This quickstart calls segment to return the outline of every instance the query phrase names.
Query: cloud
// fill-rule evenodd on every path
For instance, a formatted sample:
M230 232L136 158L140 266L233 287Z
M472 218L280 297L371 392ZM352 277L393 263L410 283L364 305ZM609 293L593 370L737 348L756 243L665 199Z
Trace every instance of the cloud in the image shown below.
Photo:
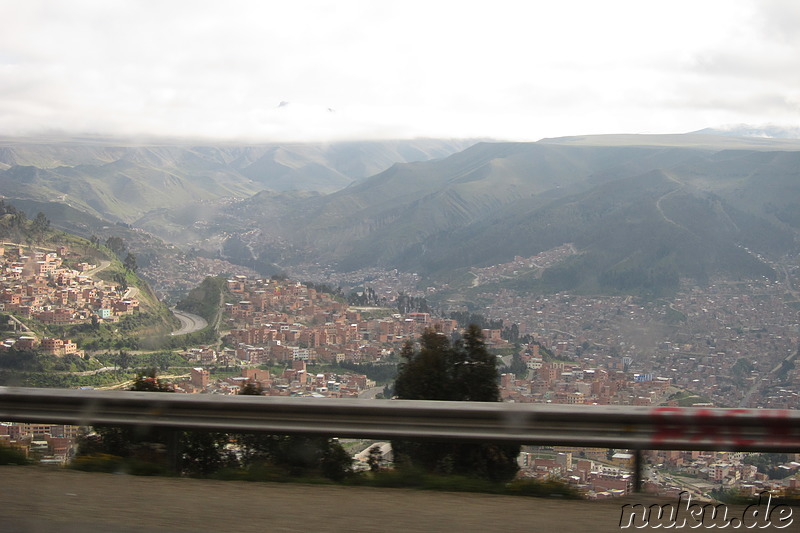
M800 4L794 0L763 0L754 3L757 26L763 38L794 46L800 45L800 35L797 30L797 24L800 19Z
M315 140L366 137L427 136L487 136L527 139L553 135L626 131L682 131L709 126L696 121L725 118L725 122L739 122L763 112L766 122L782 109L787 120L797 123L798 39L794 30L800 18L795 2L732 0L645 2L631 0L540 2L491 1L357 1L255 2L76 0L67 3L31 0L2 3L6 23L0 35L0 128L9 133L55 129L133 135L172 135L228 139Z

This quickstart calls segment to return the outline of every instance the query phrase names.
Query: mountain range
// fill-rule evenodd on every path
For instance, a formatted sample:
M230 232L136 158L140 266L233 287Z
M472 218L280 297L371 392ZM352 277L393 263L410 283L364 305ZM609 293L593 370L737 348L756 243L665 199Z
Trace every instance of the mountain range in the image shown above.
M66 203L78 209L108 220L135 224L138 219L155 210L231 198L244 198L265 190L279 191L298 190L329 193L387 168L397 162L419 161L446 156L467 147L475 141L463 140L430 140L355 142L328 144L288 144L200 146L173 144L138 145L131 143L96 140L49 142L17 141L0 139L0 189L5 196Z
M342 272L370 266L410 271L447 281L470 268L500 263L572 243L576 254L542 272L507 281L516 288L541 291L566 290L658 293L675 289L681 277L704 282L718 273L740 279L776 275L769 261L797 252L800 233L800 140L753 138L696 133L680 135L612 135L544 139L536 143L429 141L240 147L141 146L0 144L0 190L7 197L69 204L79 212L144 229L174 244L217 252L235 263L263 265L264 271L304 263L327 264Z

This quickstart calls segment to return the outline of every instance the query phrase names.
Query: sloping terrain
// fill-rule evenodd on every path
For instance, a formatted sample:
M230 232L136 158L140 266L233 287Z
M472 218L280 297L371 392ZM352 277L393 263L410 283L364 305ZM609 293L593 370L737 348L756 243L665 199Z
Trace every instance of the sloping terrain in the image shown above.
M276 217L274 209L257 197L235 205L236 216L256 232L249 244L259 250L258 229L267 228L298 246L297 260L310 257L333 262L343 271L374 265L435 274L461 268L509 261L516 255L529 256L571 241L582 254L542 278L553 287L629 290L641 287L675 287L680 276L704 280L716 272L745 276L770 275L771 270L742 247L780 255L794 246L797 200L800 196L800 151L714 150L675 146L674 139L669 146L594 146L551 143L482 143L447 158L426 163L398 164L384 172L331 195L308 198Z
M444 278L469 267L491 265L572 243L576 252L570 259L543 272L509 282L530 290L570 290L659 293L676 288L679 278L688 277L703 282L716 273L745 278L774 275L764 258L796 252L800 227L800 141L785 139L751 139L689 134L648 136L618 135L546 139L537 143L479 143L449 155L458 144L433 141L244 147L160 147L136 148L94 147L81 154L49 148L40 154L32 148L5 149L0 159L12 165L0 173L0 191L30 197L60 194L60 201L110 220L122 220L173 242L268 272L299 263L328 264L343 272L370 266L393 268ZM383 165L385 169L369 177L362 176ZM46 160L62 165L44 169ZM36 161L42 168L20 165ZM324 183L337 190L326 194ZM429 161L404 161L441 156Z
M284 191L293 190L332 192L389 167L396 162L416 161L446 156L473 143L465 140L422 140L319 144L255 145L251 146L133 145L82 141L43 143L0 141L0 193L7 197L62 202L102 218L131 223L158 209L170 209L228 198L245 198L264 190Z
M535 280L519 280L521 285L539 289L571 289L658 292L675 288L681 276L703 281L718 273L742 277L773 276L771 268L746 249L779 256L796 248L800 175L800 151L768 151L758 142L758 150L736 139L720 141L721 150L700 135L704 142L701 147L669 137L663 146L649 137L628 147L602 138L598 145L548 142L534 143L482 143L447 158L424 163L398 164L380 174L332 194L304 199L277 213L262 196L234 205L231 214L253 231L246 241L254 253L275 252L276 236L294 245L294 253L283 260L333 262L343 272L367 266L380 266L437 275L472 266L483 266L537 253L567 243L574 243L580 254ZM728 150L729 144L748 149Z

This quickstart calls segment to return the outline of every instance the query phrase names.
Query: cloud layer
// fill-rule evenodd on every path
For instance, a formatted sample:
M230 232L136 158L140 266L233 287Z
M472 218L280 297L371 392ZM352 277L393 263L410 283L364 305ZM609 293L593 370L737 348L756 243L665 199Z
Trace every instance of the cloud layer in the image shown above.
M0 0L4 31L0 33L0 134L13 135L53 132L192 137L245 140L324 140L389 137L487 137L523 139L586 133L687 131L729 122L800 124L800 7L793 1L724 0L653 2L611 0L604 2L569 0L562 2L472 1L359 1L249 2L73 0L69 2Z

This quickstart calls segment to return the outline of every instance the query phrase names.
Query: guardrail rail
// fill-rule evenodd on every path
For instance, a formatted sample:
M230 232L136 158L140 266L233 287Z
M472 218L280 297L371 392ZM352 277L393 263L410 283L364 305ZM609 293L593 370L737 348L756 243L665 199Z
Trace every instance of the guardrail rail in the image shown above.
M42 389L0 387L0 421L72 424L81 426L106 425L157 427L179 430L208 430L228 432L265 432L277 434L317 434L341 437L384 439L401 438L509 442L522 444L563 445L630 449L636 452L636 479L641 468L641 451L653 449L684 450L797 452L800 448L800 410L657 407L463 402L400 400L374 400L245 396L192 395L170 393Z

